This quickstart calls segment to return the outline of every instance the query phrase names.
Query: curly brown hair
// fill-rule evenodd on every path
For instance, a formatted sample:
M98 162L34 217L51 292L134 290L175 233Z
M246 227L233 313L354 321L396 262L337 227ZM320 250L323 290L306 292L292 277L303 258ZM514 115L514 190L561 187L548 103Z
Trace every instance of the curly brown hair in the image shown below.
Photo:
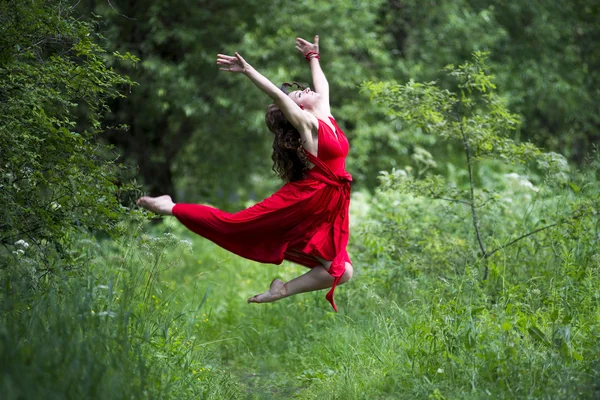
M274 135L272 159L274 163L273 168L277 175L287 182L293 182L305 178L308 167L308 161L307 156L303 149L301 136L297 129L289 122L281 110L274 104L270 104L267 109L265 119L267 125L269 129Z

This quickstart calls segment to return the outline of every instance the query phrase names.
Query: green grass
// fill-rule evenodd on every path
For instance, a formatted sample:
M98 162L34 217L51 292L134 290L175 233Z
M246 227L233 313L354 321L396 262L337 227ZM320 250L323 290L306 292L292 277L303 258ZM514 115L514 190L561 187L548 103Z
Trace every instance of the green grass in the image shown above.
M382 194L362 202L374 205L369 213L360 213L360 195L353 208L355 220L364 224L355 227L350 250L355 266L355 278L335 292L340 313L333 313L322 292L295 296L269 305L246 304L247 298L264 290L276 275L287 280L305 271L294 264L264 265L243 260L186 231L172 219L143 233L135 229L121 242L80 239L75 256L81 268L42 276L27 270L27 254L15 257L13 267L3 270L0 309L0 389L3 399L59 398L348 399L548 399L597 398L600 394L600 259L592 238L554 233L523 243L498 253L489 261L490 277L482 282L482 267L466 251L471 240L449 234L461 218L441 220L440 210L422 201L403 199L403 209L391 215L387 198ZM427 239L418 246L402 246L398 239L411 240L413 230ZM378 216L377 201L388 217ZM402 227L408 221L411 233Z

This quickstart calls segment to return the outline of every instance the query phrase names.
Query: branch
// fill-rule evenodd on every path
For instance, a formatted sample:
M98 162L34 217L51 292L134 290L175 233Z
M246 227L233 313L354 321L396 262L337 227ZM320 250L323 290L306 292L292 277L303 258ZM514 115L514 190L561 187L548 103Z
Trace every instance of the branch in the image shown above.
M473 223L476 232L476 236L481 250L485 259L488 255L483 244L479 230L477 216L475 207L474 188L473 177L472 172L470 151L465 133L464 132L462 122L460 126L464 148L465 149L468 169L469 174L470 196L471 200L470 205L472 213ZM488 269L487 271L487 265L486 267L484 275L484 281L487 277Z
M535 230L521 236L506 244L495 249L488 254L483 256L485 257L489 257L494 254L494 253L507 247L527 237L535 234L539 232L553 227L558 225L562 223L564 223L564 221L562 222L558 222Z
M442 197L436 194L435 193L431 188L428 188L432 199L438 199L447 201L452 202L459 203L467 205L471 205L471 202L469 202L465 200L458 199L454 199Z
M122 14L118 12L111 2L112 1L108 0L107 1L110 6L118 15L130 20L137 20L136 18L132 18Z
M489 202L494 200L494 198L492 197L488 197L488 198L484 200L481 204L475 206L476 208L480 208L487 204Z
M570 220L566 218L555 223L536 229L517 238L508 243L497 248L492 251L488 254L484 256L486 259L498 251L510 246L519 241L525 238L540 232L554 227L565 223ZM581 213L572 217L573 220L580 218L585 214Z

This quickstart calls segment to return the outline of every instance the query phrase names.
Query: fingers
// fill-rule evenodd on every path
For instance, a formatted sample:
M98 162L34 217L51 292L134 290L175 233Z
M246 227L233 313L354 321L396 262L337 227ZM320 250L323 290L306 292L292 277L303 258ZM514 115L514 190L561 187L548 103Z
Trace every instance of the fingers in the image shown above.
M314 39L314 43L311 43L304 39L299 37L296 38L296 48L304 52L307 50L314 50L318 51L319 45L319 36L315 34Z
M235 52L235 55L239 61L243 64L247 63L246 62L241 55L237 52Z
M297 45L294 47L299 51L303 53L303 49Z
M219 59L219 58L231 60L235 60L237 58L235 57L222 54L217 54L217 58Z
M222 54L217 54L217 60L216 64L222 68L218 69L221 71L238 73L245 72L249 66L248 64L239 53L235 52L235 56L231 56Z
M305 45L309 45L312 44L307 41L301 38L297 38L296 40L297 44Z
M240 63L236 57L235 57L219 54L217 56L217 65L228 66L232 66Z
M245 69L243 66L244 62L237 52L235 57L221 54L217 54L217 65L221 66L220 71L233 72L241 72Z
M217 65L231 65L238 61L237 60L235 57L228 56L219 54L218 56L217 54Z

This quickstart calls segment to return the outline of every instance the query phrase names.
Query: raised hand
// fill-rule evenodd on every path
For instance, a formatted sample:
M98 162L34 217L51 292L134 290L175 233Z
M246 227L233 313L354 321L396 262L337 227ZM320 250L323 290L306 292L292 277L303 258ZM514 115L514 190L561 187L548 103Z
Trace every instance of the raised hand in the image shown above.
M311 52L319 54L319 47L318 43L319 39L318 35L315 35L314 39L314 43L311 43L301 38L296 38L296 49L303 53L304 56Z
M239 53L235 52L235 56L231 56L220 54L217 55L217 65L222 66L220 69L222 71L242 73L246 73L251 67L242 57Z

